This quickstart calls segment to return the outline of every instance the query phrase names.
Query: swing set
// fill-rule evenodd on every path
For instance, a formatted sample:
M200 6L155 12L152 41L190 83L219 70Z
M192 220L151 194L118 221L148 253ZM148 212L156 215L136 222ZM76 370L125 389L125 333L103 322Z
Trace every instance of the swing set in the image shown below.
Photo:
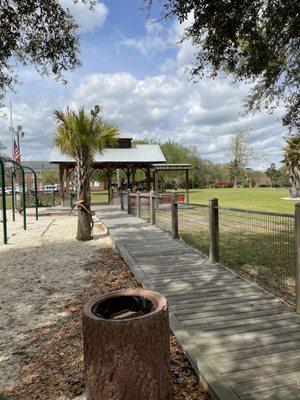
M38 200L37 183L37 177L35 172L31 167L23 166L19 163L11 159L4 157L0 156L0 172L1 178L2 200L2 212L3 216L1 221L3 225L3 243L7 244L8 240L7 221L7 211L6 194L5 187L6 189L5 176L5 163L9 163L13 165L14 169L12 173L11 181L12 183L12 218L15 222L15 186L14 182L16 178L16 172L19 170L21 174L22 186L22 190L21 194L22 204L23 228L25 231L27 227L26 200L26 194L25 169L30 170L34 176L35 214L36 220L38 220L38 208L39 204Z

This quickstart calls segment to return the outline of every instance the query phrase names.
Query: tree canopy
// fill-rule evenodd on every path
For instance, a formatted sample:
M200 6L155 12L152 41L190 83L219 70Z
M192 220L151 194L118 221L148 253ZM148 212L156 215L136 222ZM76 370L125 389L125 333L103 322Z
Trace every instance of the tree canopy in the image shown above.
M0 6L0 102L7 90L11 90L18 81L16 70L16 63L24 65L32 64L37 71L43 75L52 75L58 79L64 81L63 75L66 70L72 70L81 64L77 56L79 48L79 38L76 32L76 28L78 27L68 9L64 8L59 1L31 0L22 1L14 0L1 0ZM81 1L85 3L89 3L92 8L94 4L94 0L74 0L74 3Z
M195 47L195 61L192 72L194 77L202 77L206 75L214 77L221 70L233 76L236 81L246 81L254 83L250 96L246 99L246 107L250 110L258 110L263 106L272 110L280 101L284 101L286 112L283 118L283 123L296 131L300 130L300 119L299 115L300 101L300 33L300 3L295 0L166 0L159 0L163 5L163 14L165 18L175 17L182 23L186 21L191 21L185 30L183 39L190 39ZM149 7L157 0L145 0Z

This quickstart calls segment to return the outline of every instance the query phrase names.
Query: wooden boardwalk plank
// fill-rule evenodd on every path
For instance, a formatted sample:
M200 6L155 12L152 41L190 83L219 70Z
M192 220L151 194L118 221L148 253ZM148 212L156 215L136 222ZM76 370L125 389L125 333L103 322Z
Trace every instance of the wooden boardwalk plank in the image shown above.
M203 381L210 389L216 398L224 400L293 400L300 399L300 317L279 300L248 281L243 279L221 267L211 263L207 258L190 248L171 238L169 234L143 221L111 208L102 208L100 214L113 236L114 240L125 259L144 286L159 291L167 297L171 313L171 325Z
M210 359L215 363L225 363L229 361L233 361L246 359L250 359L257 356L269 355L276 354L280 352L286 352L291 349L297 353L300 353L300 339L296 340L289 340L284 342L272 344L261 346L260 345L247 348L236 349L220 353L210 354Z
M223 330L228 328L243 327L250 325L248 324L255 326L262 323L266 323L268 324L276 321L283 322L288 324L292 321L298 321L298 316L294 313L278 313L280 314L270 315L266 316L266 315L259 316L255 315L254 317L243 318L229 319L222 321L211 320L209 321L201 319L195 323L195 320L184 321L184 326L189 326L192 331L198 325L202 332L209 331ZM259 329L261 329L262 325L259 325Z
M291 399L296 400L300 399L300 384L295 383L295 384L283 387L278 388L278 387L271 389L267 390L267 393L263 392L259 392L259 399L262 400L274 400ZM258 396L257 392L243 396L244 400L257 400Z

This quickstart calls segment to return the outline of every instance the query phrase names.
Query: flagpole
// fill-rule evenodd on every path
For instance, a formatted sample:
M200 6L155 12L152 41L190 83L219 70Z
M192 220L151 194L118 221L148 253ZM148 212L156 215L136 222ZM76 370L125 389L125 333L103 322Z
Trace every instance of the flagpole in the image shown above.
M10 126L11 138L12 154L12 159L14 159L14 134L12 122L12 102L10 99Z

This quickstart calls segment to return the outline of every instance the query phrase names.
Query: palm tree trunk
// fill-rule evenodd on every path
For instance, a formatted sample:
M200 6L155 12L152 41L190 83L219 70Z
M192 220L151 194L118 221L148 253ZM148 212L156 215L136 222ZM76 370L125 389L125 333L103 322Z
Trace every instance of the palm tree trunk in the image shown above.
M92 240L91 230L92 228L91 221L91 214L86 212L85 210L80 207L78 209L78 215L77 232L76 239L82 241Z
M92 240L92 216L90 208L90 167L88 163L84 162L84 160L78 159L77 162L76 169L78 189L78 198L80 202L78 208L78 215L77 234L76 239L82 241Z

